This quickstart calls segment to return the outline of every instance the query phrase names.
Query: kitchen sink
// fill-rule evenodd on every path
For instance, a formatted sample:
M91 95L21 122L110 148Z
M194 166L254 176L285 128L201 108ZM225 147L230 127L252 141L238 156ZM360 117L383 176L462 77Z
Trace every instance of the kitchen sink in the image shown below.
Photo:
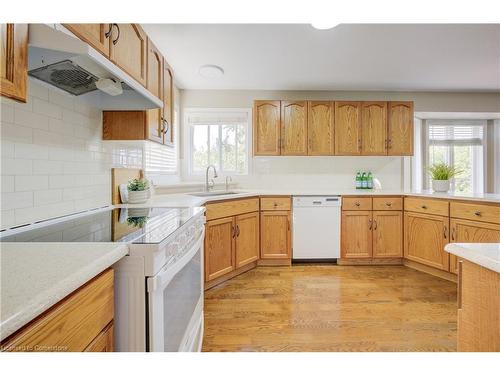
M241 192L229 191L222 190L218 191L201 192L193 193L188 194L190 195L199 197L216 196L220 196L236 194L239 194L243 192Z

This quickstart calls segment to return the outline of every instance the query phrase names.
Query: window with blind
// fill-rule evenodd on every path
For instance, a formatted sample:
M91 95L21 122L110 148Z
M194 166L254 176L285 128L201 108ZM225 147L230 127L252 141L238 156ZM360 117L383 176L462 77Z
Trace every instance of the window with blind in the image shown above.
M221 175L243 175L248 174L249 132L249 125L252 112L248 109L187 109L185 113L185 122L188 140L187 149L189 161L189 175L200 175L204 173L208 165L214 165Z
M484 177L485 131L486 121L431 120L427 120L427 162L426 169L432 164L442 162L454 166L462 172L456 176L452 182L451 190L467 193L484 193ZM427 178L427 186L430 186L430 177Z

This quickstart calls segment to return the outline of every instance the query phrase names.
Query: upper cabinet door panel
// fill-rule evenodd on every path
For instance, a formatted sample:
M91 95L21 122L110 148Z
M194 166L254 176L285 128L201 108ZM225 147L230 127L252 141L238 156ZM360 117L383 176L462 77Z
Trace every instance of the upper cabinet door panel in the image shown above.
M387 102L362 102L362 155L386 155L387 153L386 145L387 139Z
M281 155L307 155L307 101L281 101Z
M147 44L147 83L146 88L154 95L161 100L163 99L163 57L159 51L148 37Z
M113 27L112 37L112 41L110 45L110 59L117 65L144 86L146 86L147 70L146 62L147 58L147 37L145 33L138 24L118 24Z
M253 149L254 155L280 155L280 101L267 101L259 100L254 102L253 115L253 143L254 147Z
M310 101L308 104L308 119L307 123L308 131L308 155L334 155L334 103L327 101Z
M163 102L164 106L163 109L164 131L164 143L169 144L173 144L174 140L173 128L174 114L174 83L173 72L171 68L165 59L163 59Z
M397 156L402 155L413 155L413 119L414 117L413 102L389 102L388 129L388 155L393 155Z
M95 49L107 57L109 56L110 48L111 26L113 24L99 23L93 23L89 24L63 24L65 27L79 38L90 45Z
M360 155L361 151L361 102L335 102L335 155Z
M19 101L26 102L27 92L27 66L28 44L28 24L0 24L0 91L1 95Z

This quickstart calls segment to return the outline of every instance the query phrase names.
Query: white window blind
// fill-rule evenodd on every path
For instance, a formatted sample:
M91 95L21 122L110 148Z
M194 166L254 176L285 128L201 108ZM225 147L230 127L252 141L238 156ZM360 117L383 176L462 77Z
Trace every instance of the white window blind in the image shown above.
M441 146L456 145L470 146L481 145L483 144L484 130L483 124L455 125L444 125L437 123L429 123L429 145Z
M145 149L145 168L148 175L177 174L177 154L176 147L170 147L154 143L155 142L147 142Z

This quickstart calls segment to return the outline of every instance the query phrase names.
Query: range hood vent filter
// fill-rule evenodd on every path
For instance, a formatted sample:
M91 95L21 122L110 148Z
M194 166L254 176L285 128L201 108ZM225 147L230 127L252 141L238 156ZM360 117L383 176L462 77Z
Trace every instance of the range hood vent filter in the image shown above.
M29 71L29 75L52 85L73 95L78 96L92 91L97 90L96 83L99 78L79 66L70 60L64 60L59 62L45 66Z

